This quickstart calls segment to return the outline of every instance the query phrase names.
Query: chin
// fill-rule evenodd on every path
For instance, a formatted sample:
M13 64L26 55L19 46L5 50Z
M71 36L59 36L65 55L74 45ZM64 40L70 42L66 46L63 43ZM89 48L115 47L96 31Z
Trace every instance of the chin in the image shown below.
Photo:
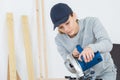
M70 34L71 37L75 35L74 34Z
M72 37L74 34L74 32L72 32L71 35Z

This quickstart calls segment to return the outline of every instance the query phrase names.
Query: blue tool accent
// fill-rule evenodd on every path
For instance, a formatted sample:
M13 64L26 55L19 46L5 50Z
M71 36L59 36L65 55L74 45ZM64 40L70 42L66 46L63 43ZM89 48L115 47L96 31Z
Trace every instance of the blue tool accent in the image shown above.
M92 67L102 61L102 56L101 58L100 52L96 52L95 54L94 52L94 57L92 61L86 63L83 58L84 57L81 58L82 60L83 61L77 60L81 67L83 71L84 71ZM81 53L83 50L80 45L77 45L76 47L79 53Z

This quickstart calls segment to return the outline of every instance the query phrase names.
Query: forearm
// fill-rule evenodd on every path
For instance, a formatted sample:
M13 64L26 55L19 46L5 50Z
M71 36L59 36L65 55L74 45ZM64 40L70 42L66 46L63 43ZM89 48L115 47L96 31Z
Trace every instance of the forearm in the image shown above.
M95 18L94 21L93 25L94 23L93 28L93 33L95 36L96 42L92 44L87 45L92 48L94 52L98 52L96 51L103 52L110 52L111 51L113 46L111 41L107 33L107 32L99 20L100 19Z
M100 52L110 52L111 51L113 46L111 41L107 40L104 40L93 44L89 44L88 47L93 48L91 49L95 52L99 51Z

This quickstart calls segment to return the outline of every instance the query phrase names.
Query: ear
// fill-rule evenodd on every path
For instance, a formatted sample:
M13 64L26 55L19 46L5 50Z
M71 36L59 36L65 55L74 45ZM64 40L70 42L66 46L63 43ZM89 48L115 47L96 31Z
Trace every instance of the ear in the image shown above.
M73 17L76 22L77 17L76 13L73 12Z

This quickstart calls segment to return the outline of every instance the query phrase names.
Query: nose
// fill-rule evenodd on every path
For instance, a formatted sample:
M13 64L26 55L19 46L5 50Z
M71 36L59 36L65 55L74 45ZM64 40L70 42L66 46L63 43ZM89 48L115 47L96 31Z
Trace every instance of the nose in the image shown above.
M67 26L65 26L64 29L67 34L69 31L69 27Z

